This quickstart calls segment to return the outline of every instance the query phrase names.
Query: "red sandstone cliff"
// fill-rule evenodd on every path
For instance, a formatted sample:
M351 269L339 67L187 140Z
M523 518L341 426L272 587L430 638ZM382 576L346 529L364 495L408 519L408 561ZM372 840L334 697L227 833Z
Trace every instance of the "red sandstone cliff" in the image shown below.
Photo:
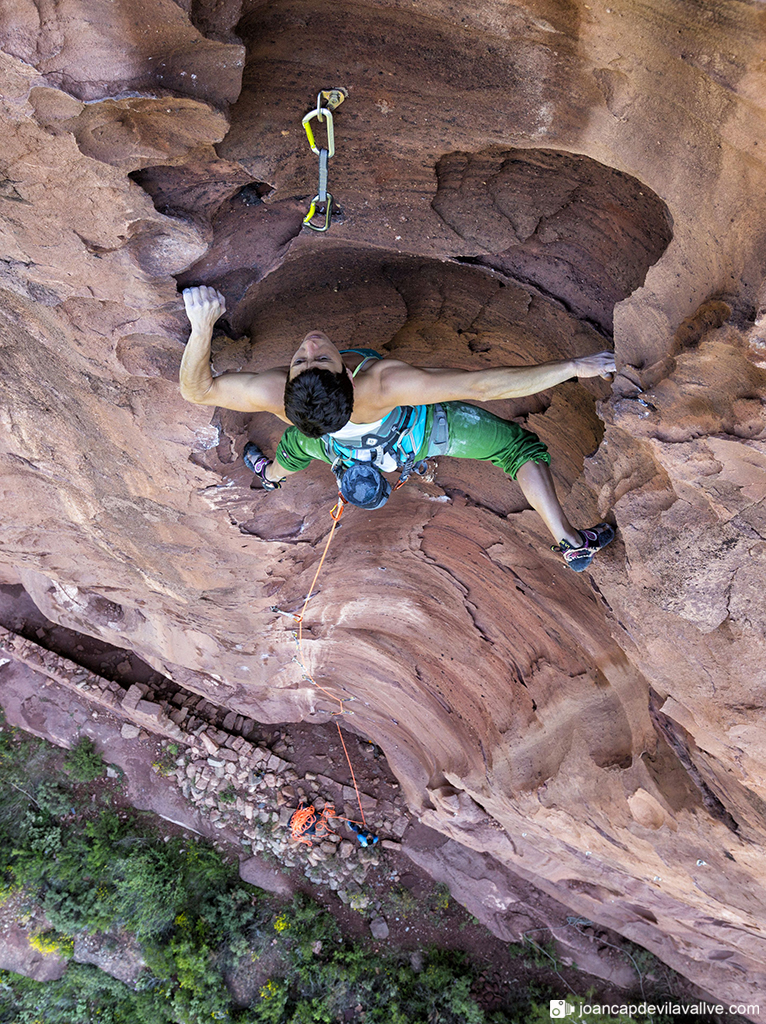
M584 525L612 511L619 538L581 578L563 567L516 488L490 466L442 460L434 484L407 484L381 512L347 511L306 618L304 650L317 681L355 699L348 725L381 745L420 818L466 846L487 853L567 906L638 941L721 999L755 1003L766 987L764 867L766 760L763 582L766 553L765 335L762 320L766 218L763 5L733 0L703 4L492 0L455 6L437 0L312 3L26 0L0 12L3 147L0 153L1 581L22 582L49 618L132 649L183 685L262 721L326 721L334 706L304 679L295 659L294 623L330 525L333 478L318 464L272 496L253 489L240 457L248 436L270 449L281 430L270 418L192 407L180 400L176 381L186 326L177 284L212 283L227 295L229 335L215 342L215 370L266 367L284 359L302 332L319 325L337 340L376 347L415 362L473 367L559 358L602 348L612 333L620 372L614 384L571 385L497 410L526 420L549 443L569 516ZM341 212L325 237L300 230L318 172L299 122L322 88L338 85L350 91L337 116L330 184Z

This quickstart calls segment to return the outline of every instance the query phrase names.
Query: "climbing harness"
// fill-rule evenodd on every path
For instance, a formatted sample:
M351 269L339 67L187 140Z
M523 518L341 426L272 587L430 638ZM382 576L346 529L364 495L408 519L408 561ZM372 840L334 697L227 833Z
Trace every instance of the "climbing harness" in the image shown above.
M427 421L427 406L399 406L376 424L376 429L361 433L361 426L349 423L339 431L323 435L322 440L326 456L337 479L341 495L349 502L370 510L379 508L387 501L392 489L381 473L396 469L400 472L400 478L394 489L401 487L413 471L423 476L428 470L424 459L416 462L415 455L423 445ZM446 454L449 443L448 421L444 407L438 403L433 405L431 430L426 458ZM356 353L364 358L352 373L354 377L369 359L379 360L385 358L375 350L364 348L340 349L341 355Z
M317 195L312 199L308 212L302 224L316 232L325 232L329 228L333 205L333 196L327 191L328 181L328 162L335 154L333 112L348 95L346 88L319 91L317 98L317 106L303 117L302 122L311 149L319 158L319 179ZM327 136L327 147L320 149L316 143L311 123L314 118L325 124ZM320 219L315 222L317 215ZM323 99L326 105L322 106Z
M390 456L400 474L394 490L402 487L413 471L423 476L428 469L425 460L416 461L415 456L422 446L425 435L427 412L427 406L401 406L394 410L383 421L378 431L341 439L329 433L322 437L325 452L338 481L341 495L348 501L369 509L379 508L387 501L392 489L381 473L386 456ZM434 457L446 453L449 442L447 416L441 404L433 406L433 419L427 457ZM356 501L355 492L363 495L366 500Z
M349 466L356 462L370 462L382 465L385 455L390 455L400 470L410 473L415 460L415 454L423 443L427 406L401 406L393 410L382 422L379 431L340 439L332 434L323 435L322 440L327 457L333 461L333 472L340 465Z

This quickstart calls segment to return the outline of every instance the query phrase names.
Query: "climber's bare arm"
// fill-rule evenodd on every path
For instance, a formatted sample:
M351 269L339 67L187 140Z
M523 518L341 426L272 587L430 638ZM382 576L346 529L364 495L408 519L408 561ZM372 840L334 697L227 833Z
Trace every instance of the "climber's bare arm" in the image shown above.
M501 367L475 371L419 368L397 361L387 360L380 364L377 393L369 396L370 403L379 403L380 408L392 408L397 405L418 404L431 404L444 401L469 401L484 402L522 397L544 391L573 377L607 377L615 371L615 360L612 352L602 352L593 355L523 367Z
M192 331L180 366L180 387L183 398L195 404L217 406L237 411L248 412L267 411L286 421L283 396L287 373L287 368L277 368L261 373L234 372L213 377L210 364L210 351L214 324L225 310L225 299L219 292L207 285L186 289L182 294Z

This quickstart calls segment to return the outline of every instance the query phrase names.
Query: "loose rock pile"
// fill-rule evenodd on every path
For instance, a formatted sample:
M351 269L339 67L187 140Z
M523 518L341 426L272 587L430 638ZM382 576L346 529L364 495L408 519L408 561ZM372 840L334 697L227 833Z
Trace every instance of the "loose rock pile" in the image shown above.
M176 757L173 769L163 767L168 761L158 763L154 770L173 775L182 791L218 829L230 828L240 833L242 846L249 846L253 853L275 859L287 869L304 866L304 874L316 885L327 885L342 901L361 911L373 905L361 887L371 866L379 863L381 848L396 848L409 823L398 795L392 800L379 800L367 794L361 794L368 829L382 838L382 843L365 849L354 838L343 838L345 826L338 817L329 817L331 832L308 847L292 838L289 823L298 804L312 804L318 813L330 805L341 816L360 821L359 811L354 790L326 776L308 772L301 778L291 762L265 746L251 743L246 738L207 728L198 734L185 752ZM275 746L282 754L290 752L283 736ZM165 739L161 745L166 752L172 745Z
M327 885L345 903L374 917L377 909L374 899L361 890L369 869L380 862L381 849L397 848L410 822L400 795L392 791L391 799L379 799L367 793L360 793L366 828L382 840L375 846L363 848L340 818L361 821L355 789L327 775L310 772L300 775L288 757L293 751L286 729L270 748L255 721L161 679L156 689L145 683L133 683L126 688L48 650L28 638L0 626L0 667L14 658L105 709L126 719L121 731L125 739L148 739L151 734L162 737L153 767L156 773L174 779L182 792L217 829L238 833L241 845L289 869L303 866L306 877L316 885ZM292 839L288 821L300 803L312 804L318 812L330 805L339 817L330 817L330 833L309 846ZM349 777L345 760L336 767L338 776ZM378 931L385 925L381 918L375 920Z

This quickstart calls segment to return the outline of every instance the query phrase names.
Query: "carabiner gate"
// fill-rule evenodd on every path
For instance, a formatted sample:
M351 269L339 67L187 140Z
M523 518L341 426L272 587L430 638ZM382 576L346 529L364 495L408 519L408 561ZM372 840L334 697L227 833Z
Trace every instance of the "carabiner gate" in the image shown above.
M317 232L324 232L328 230L332 211L333 199L331 194L327 192L326 199L321 199L318 194L313 198L308 212L302 223L305 226ZM317 205L324 201L327 205L323 215L321 211L319 213L320 218L324 215L324 223L317 224L311 223L317 214Z
M335 152L333 118L331 111L327 108L318 107L304 116L302 120L302 124L305 130L311 150L318 156L320 151L316 144L313 132L309 122L316 116L320 122L326 122L327 138L327 146L328 158L333 157Z

